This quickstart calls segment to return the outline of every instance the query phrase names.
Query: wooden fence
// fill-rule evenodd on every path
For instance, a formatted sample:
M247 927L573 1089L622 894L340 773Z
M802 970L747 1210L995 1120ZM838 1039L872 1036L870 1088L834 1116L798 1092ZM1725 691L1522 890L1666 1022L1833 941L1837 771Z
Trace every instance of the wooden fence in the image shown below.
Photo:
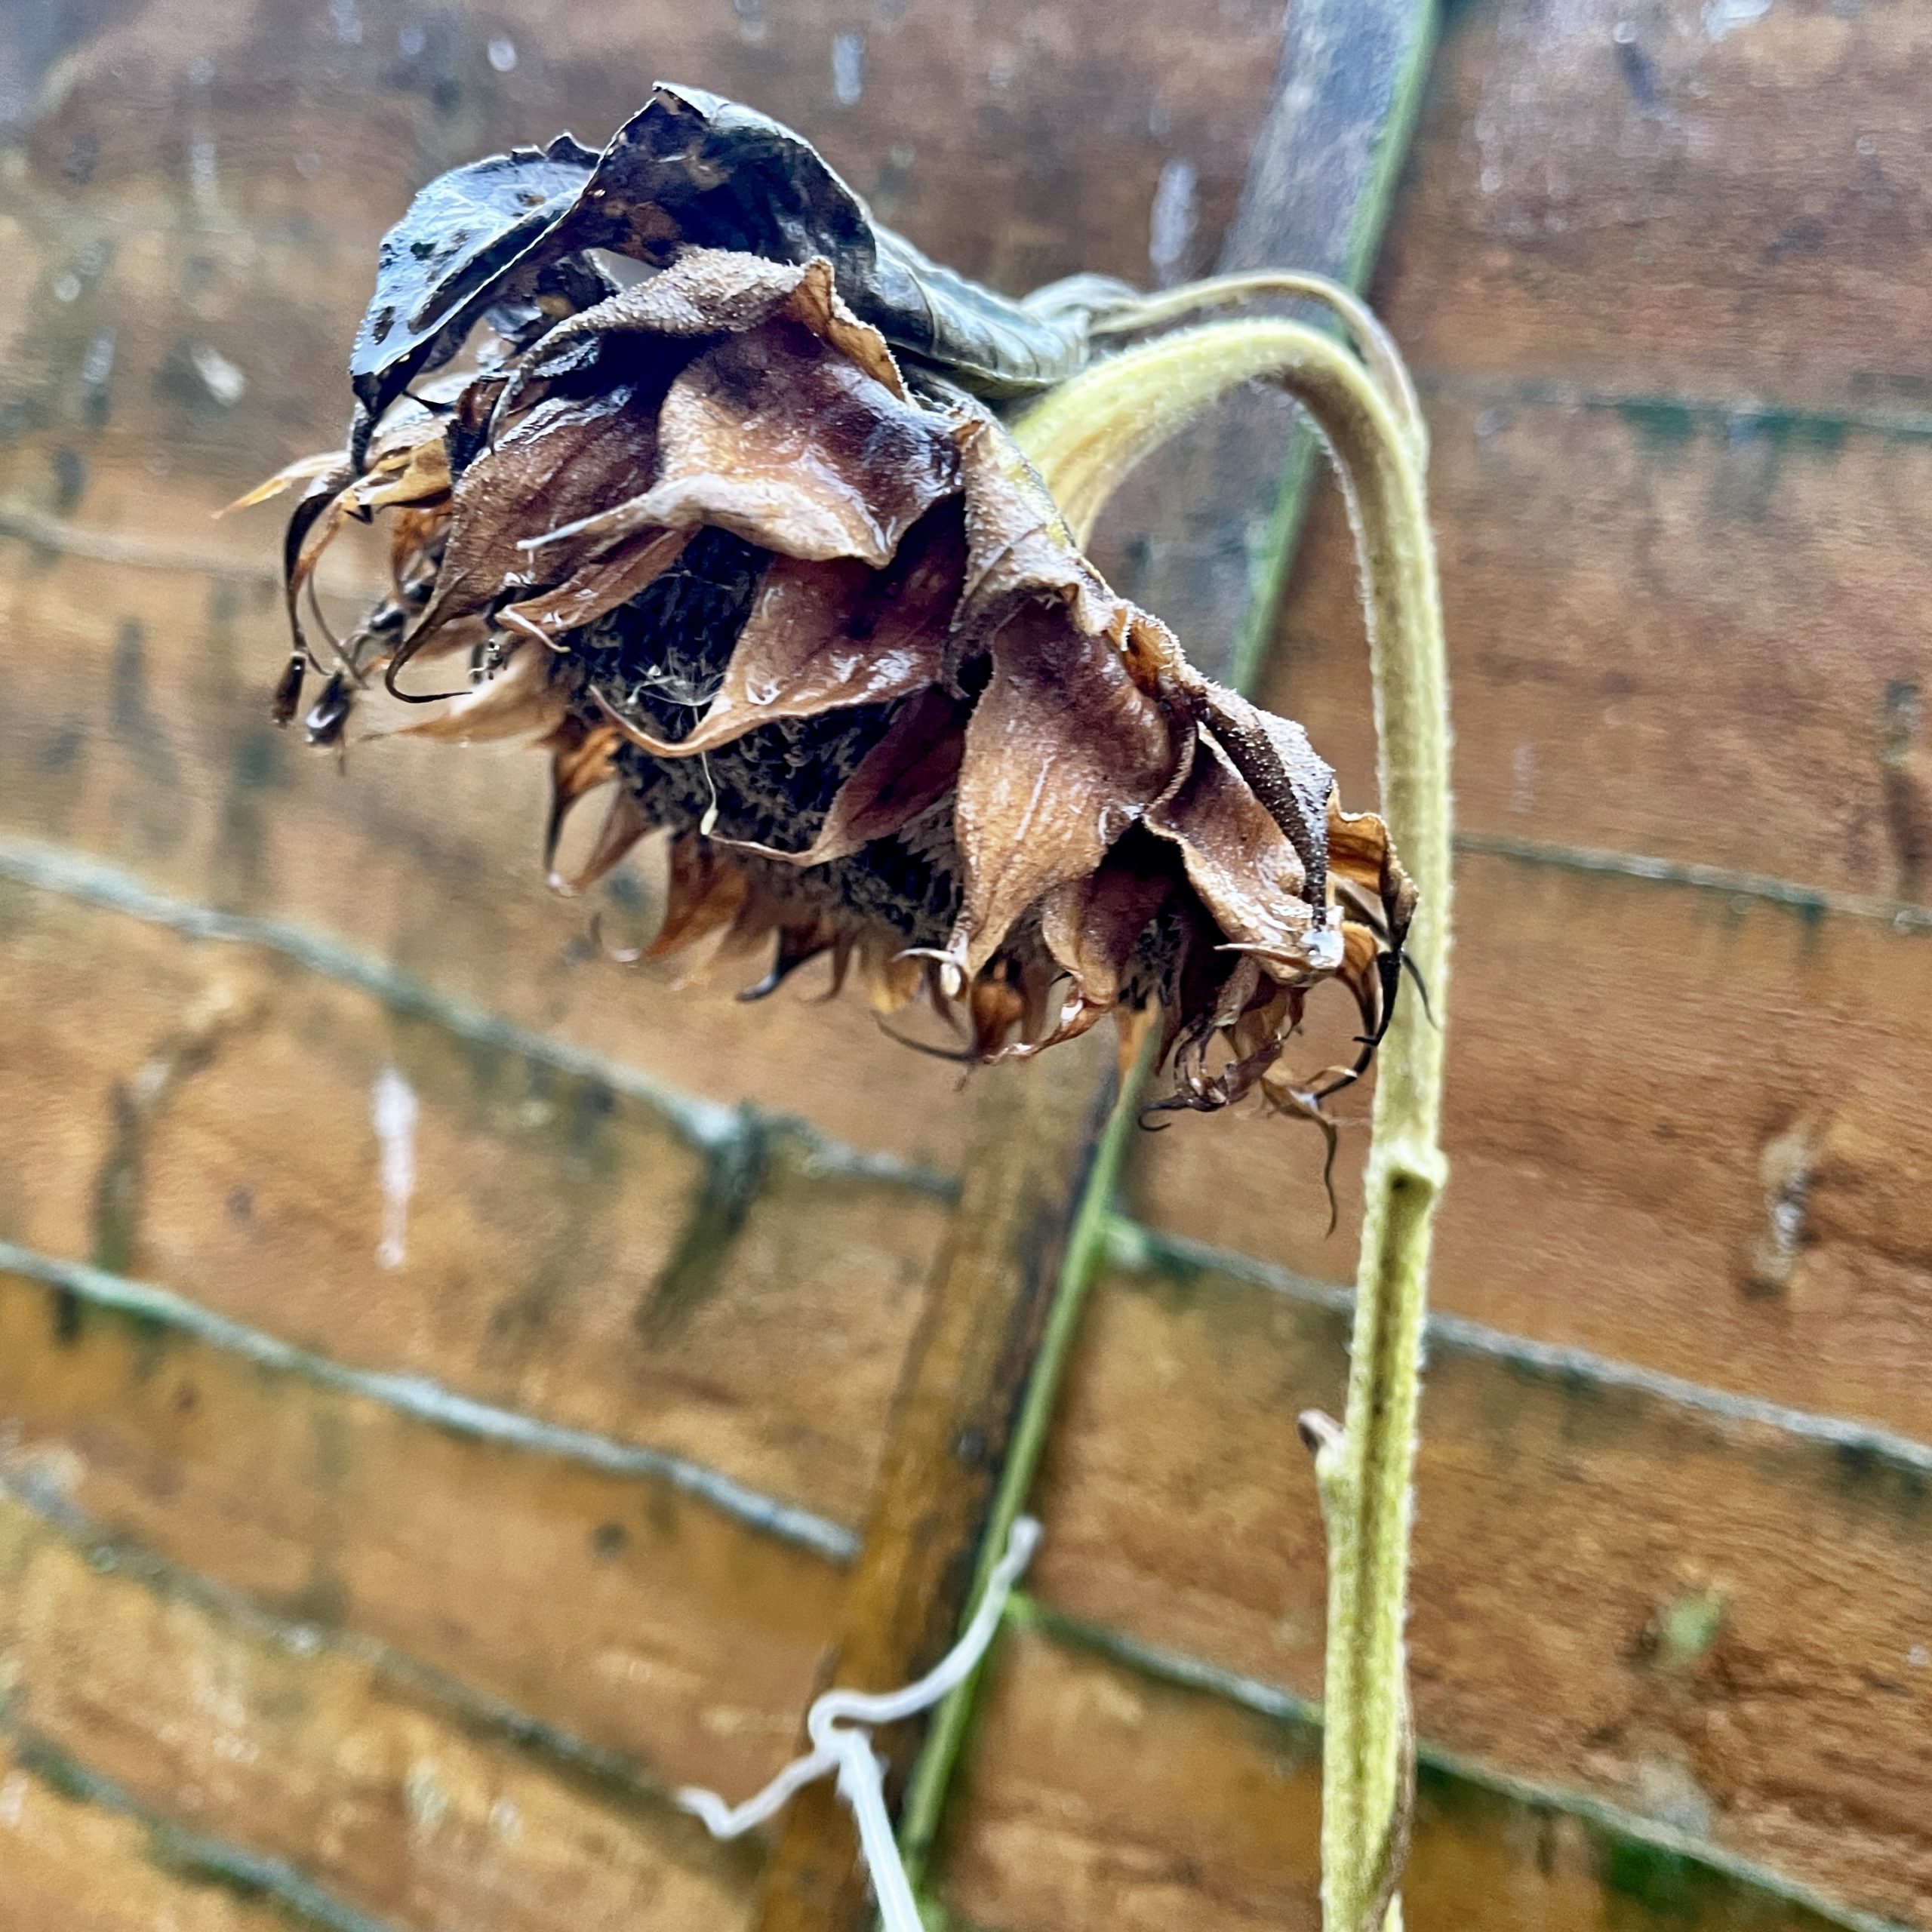
M525 1932L743 1924L765 1854L713 1847L664 1794L689 1780L748 1792L789 1752L833 1632L928 1278L946 1230L970 1097L844 1005L620 972L537 879L538 761L394 741L355 746L346 778L266 721L281 645L272 518L208 521L221 502L340 429L343 360L381 229L435 168L566 126L601 136L661 73L747 99L801 128L932 253L1012 288L1083 266L1147 280L1216 260L1275 84L1278 0L1162 8L853 0L434 8L391 0L23 8L0 24L0 1922L10 1928ZM1418 1500L1415 1668L1423 1767L1408 1923L1419 1932L1932 1923L1932 807L1921 720L1932 660L1932 15L1916 0L1464 0L1451 8L1375 293L1423 385L1455 681L1461 865L1449 1147ZM1359 1129L1343 1139L1342 1230L1327 1238L1314 1137L1246 1118L1137 1137L1035 1498L1047 1537L987 1684L931 1874L944 1909L984 1932L1313 1926L1322 1557L1295 1413L1337 1398ZM1366 798L1373 774L1359 618L1341 514L1318 500L1265 684ZM1153 469L1106 534L1122 589L1152 571Z

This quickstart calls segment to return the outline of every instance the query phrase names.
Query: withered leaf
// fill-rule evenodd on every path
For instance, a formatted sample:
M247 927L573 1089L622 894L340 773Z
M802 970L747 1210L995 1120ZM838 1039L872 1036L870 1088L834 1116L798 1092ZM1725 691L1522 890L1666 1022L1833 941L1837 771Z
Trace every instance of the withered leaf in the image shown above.
M1030 304L1017 303L932 263L905 239L875 223L863 202L807 141L768 116L697 88L659 82L646 106L613 137L583 197L601 217L595 245L648 257L667 222L685 244L739 249L776 260L801 263L821 255L832 264L840 292L859 317L876 325L894 348L975 391L1011 395L1051 384L1083 365L1091 313L1120 300L1124 287L1085 276L1041 294Z
M597 155L565 134L542 150L521 149L451 171L423 188L382 245L375 294L358 332L349 368L366 422L374 422L418 371L453 351L486 308L522 294L544 265L596 247L660 266L684 247L728 249L795 265L826 259L844 300L904 356L977 393L1010 396L1048 386L1084 365L1091 318L1131 293L1121 285L1089 275L1071 278L1014 302L931 262L908 242L875 223L860 199L803 138L765 115L699 89L660 82L647 103Z
M505 282L576 203L597 162L597 154L565 134L543 149L521 148L448 171L423 188L380 245L375 291L352 346L349 365L352 387L370 421L377 418L419 370L436 358L441 337L461 337L484 309L509 292Z

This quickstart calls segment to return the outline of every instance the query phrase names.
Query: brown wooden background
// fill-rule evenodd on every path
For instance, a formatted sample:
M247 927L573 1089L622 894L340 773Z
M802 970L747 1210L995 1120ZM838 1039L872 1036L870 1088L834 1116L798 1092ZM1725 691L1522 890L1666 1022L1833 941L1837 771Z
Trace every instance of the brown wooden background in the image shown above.
M396 743L357 749L346 778L267 724L281 645L272 513L216 525L209 513L291 455L330 441L380 229L435 169L566 126L600 139L663 74L745 97L826 148L881 211L941 257L1006 286L1089 266L1146 281L1155 189L1195 183L1177 273L1211 265L1263 112L1280 45L1279 1L62 0L0 15L0 1925L251 1932L290 1918L355 1932L729 1927L742 1921L761 1854L717 1850L665 1803L693 1779L746 1792L789 1752L862 1517L902 1352L945 1213L963 1105L946 1071L881 1040L857 1006L624 974L586 943L584 913L541 889L536 761ZM1463 834L1450 1144L1417 1520L1417 1707L1425 1742L1411 1923L1418 1931L1932 1924L1932 13L1921 0L1468 0L1453 9L1375 294L1415 363L1433 423ZM1294 1415L1334 1405L1347 1233L1326 1239L1312 1141L1258 1121L1195 1121L1139 1144L1039 1497L1048 1536L949 1817L937 1890L961 1924L992 1932L1312 1926L1322 1562ZM1345 530L1332 500L1317 513L1275 653L1269 696L1302 718L1364 799L1371 783L1364 668ZM415 1095L417 1172L402 1265L383 1266L373 1093L386 1069Z

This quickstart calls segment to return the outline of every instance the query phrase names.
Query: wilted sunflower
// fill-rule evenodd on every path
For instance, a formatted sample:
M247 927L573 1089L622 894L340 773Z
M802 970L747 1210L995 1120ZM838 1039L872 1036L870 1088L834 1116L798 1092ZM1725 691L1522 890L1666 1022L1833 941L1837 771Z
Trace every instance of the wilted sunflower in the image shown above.
M303 482L285 542L285 577L297 650L277 702L285 721L312 657L331 673L307 721L312 739L338 739L355 693L377 672L395 697L444 706L420 731L458 740L525 736L551 752L555 784L545 860L558 885L581 891L653 830L670 836L669 899L650 958L711 940L725 955L775 947L755 998L822 954L840 985L855 965L881 1011L929 997L972 1060L1039 1051L1116 1016L1161 1015L1174 1107L1216 1108L1257 1089L1305 1112L1320 1096L1277 1065L1312 983L1335 977L1353 992L1364 1024L1361 1067L1386 1024L1414 897L1377 817L1346 815L1304 732L1195 672L1161 622L1115 595L1077 547L1051 498L994 412L1081 367L1094 317L1132 297L1116 285L1081 277L1013 303L937 268L883 229L806 143L762 116L694 90L663 86L600 155L568 138L455 170L426 187L382 245L376 294L350 365L358 406L345 449L294 466L248 500ZM389 518L393 590L346 640L312 645L299 615L322 551L347 519ZM586 860L566 880L554 870L565 816L592 792L609 801ZM481 334L469 372L409 388Z

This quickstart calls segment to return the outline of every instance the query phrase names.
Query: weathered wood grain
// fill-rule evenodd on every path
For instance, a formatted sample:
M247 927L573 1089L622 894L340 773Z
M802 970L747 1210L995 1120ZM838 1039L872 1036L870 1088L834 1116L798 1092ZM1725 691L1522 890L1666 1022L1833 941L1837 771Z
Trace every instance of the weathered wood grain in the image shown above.
M1773 411L1734 417L1659 402L1624 406L1484 400L1451 389L1430 397L1432 503L1438 534L1456 716L1455 795L1463 828L1740 869L1833 892L1922 901L1932 897L1932 776L1922 719L1932 669L1922 613L1932 602L1932 549L1924 539L1932 496L1932 435L1818 428ZM1343 776L1345 797L1373 798L1374 746L1358 592L1345 518L1328 488L1279 625L1266 699L1302 721Z
M1430 1350L1417 1484L1411 1654L1417 1727L1423 1739L1515 1777L1580 1788L1869 1909L1915 1921L1932 1892L1932 1461L1810 1438L1438 1337ZM1346 1372L1341 1311L1221 1273L1153 1269L1109 1276L1096 1292L1040 1497L1046 1533L1032 1586L1048 1604L1305 1697L1319 1694L1325 1564L1312 1479L1294 1419L1306 1407L1336 1407ZM1084 1728L1066 1747L1107 1764L1106 1747ZM1226 1860L1203 1859L1201 1883L1219 1882Z
M372 1639L482 1696L627 1759L648 1780L754 1789L789 1750L796 1712L833 1626L844 1586L835 1566L662 1482L439 1424L288 1369L273 1369L191 1333L22 1277L0 1275L0 1423L14 1478L48 1485L108 1532L232 1589L287 1620Z
M0 611L11 637L0 712L0 823L14 834L56 839L109 857L155 885L205 904L296 920L393 962L437 987L651 1073L688 1093L804 1115L847 1142L950 1166L962 1117L957 1073L888 1040L858 996L820 1004L824 972L810 968L771 999L747 1007L733 997L762 970L752 961L723 968L680 991L669 971L626 970L607 958L591 936L592 907L547 892L538 859L549 785L545 759L511 747L454 747L399 739L352 746L347 773L267 721L263 672L278 661L281 621L270 585L42 555L0 582ZM650 872L641 864L595 901L610 943L648 929ZM906 1104L882 1109L870 1095L888 1084Z
M1181 1923L1204 1932L1312 1932L1318 1924L1318 1739L1306 1723L1246 1710L1211 1694L1160 1681L1038 1629L1011 1633L996 1666L941 1890L964 1924L998 1925L1005 1932L1157 1932ZM1460 1932L1478 1921L1489 1932L1658 1932L1689 1925L1721 1932L1825 1932L1832 1918L1635 1838L1537 1802L1475 1787L1423 1766L1413 1849L1404 1887L1404 1922L1420 1932Z
M697 1826L658 1804L561 1769L451 1715L358 1659L325 1646L307 1654L186 1593L158 1587L106 1556L94 1561L8 1496L0 1496L0 1663L8 1674L11 1724L115 1783L153 1813L257 1854L289 1862L347 1903L400 1927L482 1924L509 1932L548 1932L560 1922L611 1932L648 1921L703 1929L741 1923L749 1860L713 1850Z
M1457 1015L1451 1035L1445 1136L1454 1178L1438 1218L1432 1300L1443 1310L1709 1384L1932 1439L1932 1410L1921 1367L1932 1345L1932 1257L1918 1194L1932 1156L1932 1044L1912 1020L1932 998L1932 934L1746 897L1492 856L1466 855L1459 868ZM1339 1232L1328 1237L1318 1143L1304 1129L1257 1117L1139 1138L1134 1201L1158 1226L1337 1282L1351 1278L1363 1132L1343 1129ZM1305 1044L1312 1066L1336 1052L1333 1034ZM1343 1101L1345 1120L1366 1118L1363 1103Z
M934 1266L920 1321L909 1346L827 1675L829 1682L885 1691L923 1677L949 1648L966 1612L974 1567L1066 1257L1068 1238L1116 1094L1110 1044L1091 1032L1053 1066L1009 1066L983 1075L957 1208ZM792 1802L760 1890L756 1932L865 1932L875 1915L853 1823L829 1784L819 1783ZM921 1727L908 1722L881 1732L875 1742L895 1787L910 1770Z
M128 1270L280 1337L362 1367L415 1371L482 1400L696 1458L755 1487L853 1521L862 1516L900 1362L946 1217L942 1203L906 1186L814 1171L809 1145L756 1129L705 1155L646 1106L584 1076L468 1040L249 947L195 941L45 894L5 888L5 976L12 1031L0 1075L0 1232L50 1253ZM414 1100L413 1179L399 1257L387 1254L383 1144L372 1118L379 1087L399 1081Z
M168 457L171 476L217 477L231 496L256 472L339 431L348 402L340 369L372 278L375 243L419 184L438 169L567 127L599 141L638 106L655 77L691 81L759 106L816 140L884 216L942 260L1016 289L1086 268L1143 280L1212 262L1269 97L1280 26L1273 0L1226 0L1192 23L1183 60L1158 17L1082 0L1038 8L1007 0L946 9L827 0L745 0L740 6L636 4L583 16L541 0L421 19L386 5L351 15L298 14L278 0L231 9L150 0L105 17L73 12L32 38L15 100L23 121L8 243L35 263L4 298L11 417L38 432L18 481L144 527L165 510L140 488L97 501L91 477ZM111 330L113 370L89 381L88 349ZM1157 246L1151 220L1165 170L1171 215Z
M0 1912L13 1932L283 1932L311 1924L228 1876L172 1869L143 1824L76 1796L25 1766L13 1747L0 1740Z
M1850 12L1823 0L1781 0L1773 8L1707 6L1700 0L1586 0L1559 8L1533 0L1487 0L1451 12L1435 91L1374 294L1423 372L1605 386L1633 397L1769 398L1789 405L1923 410L1932 396L1932 340L1924 321L1932 284L1931 23L1916 0L1878 0Z

